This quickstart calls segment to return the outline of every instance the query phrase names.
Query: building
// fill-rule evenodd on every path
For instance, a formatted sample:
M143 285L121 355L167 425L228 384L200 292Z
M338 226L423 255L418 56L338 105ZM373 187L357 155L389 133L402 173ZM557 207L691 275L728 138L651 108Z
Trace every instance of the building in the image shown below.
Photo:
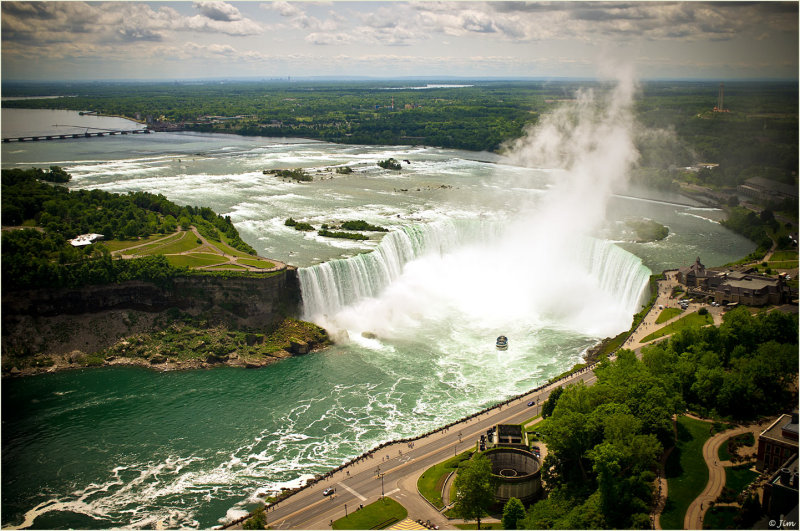
M769 202L775 201L776 202L787 200L798 201L798 190L796 186L789 185L761 177L754 177L747 180L742 184L737 187L737 191L743 195L758 201Z
M708 277L705 266L701 262L699 257L697 257L696 262L689 266L678 269L677 281L689 287L707 288L707 283Z
M738 303L753 306L761 306L769 304L780 304L783 300L784 284L781 277L775 278L752 274L734 273L727 273L724 281L715 287L713 294L715 301L721 304Z
M97 234L91 233L87 234L80 235L70 240L69 241L72 246L76 247L80 247L92 244L104 238L103 234Z
M484 445L485 440L482 435L479 447L483 452L484 447L489 447L482 453L491 461L492 473L497 483L495 498L499 503L505 503L512 497L518 498L525 503L530 503L541 493L541 463L538 457L530 451L527 434L521 425L511 424L499 424L488 430L486 440L488 444Z
M523 429L521 425L511 424L498 424L491 430L492 432L489 438L489 448L501 446L521 449L526 451L530 448L527 434Z
M759 435L756 468L761 471L771 471L777 469L793 455L798 455L798 412L794 411L791 415L787 414L781 416Z
M794 529L797 529L798 497L798 457L795 452L770 478L764 487L762 502L762 508L770 519L787 522L794 522Z
M784 277L772 277L730 269L726 271L717 271L707 270L698 257L694 264L678 269L677 281L686 286L689 295L710 298L716 302L724 305L735 303L753 306L760 306L770 304L779 304L791 298Z

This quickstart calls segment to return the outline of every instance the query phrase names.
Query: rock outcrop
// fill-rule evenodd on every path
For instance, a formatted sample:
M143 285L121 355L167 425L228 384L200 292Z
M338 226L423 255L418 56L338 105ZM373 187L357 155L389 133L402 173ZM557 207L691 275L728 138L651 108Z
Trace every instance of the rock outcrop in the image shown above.
M162 285L139 281L89 286L78 289L4 291L2 298L2 348L4 356L9 353L16 356L37 354L62 355L72 351L95 352L109 347L122 338L137 333L149 332L169 323L178 315L191 316L210 325L221 324L231 328L268 332L285 317L298 315L301 298L298 278L295 268L287 268L268 277L207 276L193 275L175 278ZM254 332L247 342L257 343L264 340L262 334Z

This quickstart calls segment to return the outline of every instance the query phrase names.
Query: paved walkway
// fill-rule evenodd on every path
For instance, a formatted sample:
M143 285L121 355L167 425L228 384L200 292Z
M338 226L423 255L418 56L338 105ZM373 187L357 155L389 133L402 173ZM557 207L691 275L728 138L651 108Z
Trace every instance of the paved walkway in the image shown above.
M658 281L658 294L655 302L643 319L639 326L633 331L622 347L632 350L636 350L650 343L655 340L643 342L644 337L702 308L706 308L713 319L714 325L719 326L722 322L722 308L694 302L689 304L688 308L680 314L662 323L655 323L662 310L658 307L669 308L680 308L678 299L671 296L673 288L679 285L677 278L677 271L669 271L665 273L665 279ZM670 336L662 336L659 340Z
M720 462L718 455L719 448L730 438L744 433L751 432L756 436L768 426L770 422L743 426L721 432L709 438L703 446L703 457L709 469L709 480L704 490L688 507L684 521L684 529L702 529L702 524L705 513L710 508L710 502L715 501L721 493L726 481L725 467L735 465L729 461Z
M652 516L653 527L658 530L662 529L660 522L660 517L666 505L666 501L668 497L668 482L666 478L665 471L666 463L670 455L674 448L674 446L665 451L659 462L655 488L655 494L657 499Z

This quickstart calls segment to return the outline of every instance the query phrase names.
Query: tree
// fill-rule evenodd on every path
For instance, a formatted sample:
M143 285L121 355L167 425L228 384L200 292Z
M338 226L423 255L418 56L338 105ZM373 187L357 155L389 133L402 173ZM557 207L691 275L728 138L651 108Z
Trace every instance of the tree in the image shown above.
M519 499L512 497L508 501L504 507L502 519L503 528L507 530L513 530L518 528L518 524L525 516L525 510L523 504Z
M480 522L482 517L488 514L488 509L495 500L496 480L491 471L491 463L485 456L477 455L467 462L460 468L455 480L455 485L457 493L454 511L458 516L466 520L477 520L477 529L480 529Z
M555 408L557 402L560 396L563 392L563 387L558 387L552 391L542 407L542 418L546 418L550 416Z
M248 530L266 529L268 524L266 515L264 507L260 507L254 512L252 516L245 521L242 526L243 529Z

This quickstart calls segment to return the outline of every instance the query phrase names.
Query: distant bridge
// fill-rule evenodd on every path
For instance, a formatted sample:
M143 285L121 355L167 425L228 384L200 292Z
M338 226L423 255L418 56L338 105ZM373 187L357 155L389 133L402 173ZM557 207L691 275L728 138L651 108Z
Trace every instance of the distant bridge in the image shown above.
M121 130L103 129L81 126L61 126L57 125L53 127L75 127L86 130L81 133L54 134L46 135L32 135L17 137L3 137L3 143L17 142L38 141L50 140L69 139L97 137L102 137L108 135L149 134L152 132L147 128L139 129ZM90 129L95 130L90 133Z

